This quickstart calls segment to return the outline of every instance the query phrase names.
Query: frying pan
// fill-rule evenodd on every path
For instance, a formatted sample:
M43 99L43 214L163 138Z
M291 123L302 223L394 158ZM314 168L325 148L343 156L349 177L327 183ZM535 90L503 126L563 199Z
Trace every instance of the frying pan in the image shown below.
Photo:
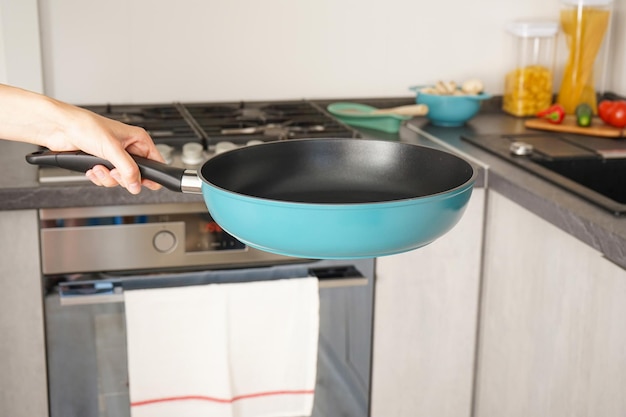
M376 257L408 251L430 243L450 230L462 217L474 185L476 172L468 162L448 152L412 144L370 139L335 138L321 139L316 138L271 142L232 150L215 156L204 163L198 171L172 167L145 158L135 157L143 177L157 182L170 190L202 194L212 217L225 231L249 246L281 255L318 259L340 259ZM28 155L26 159L30 164L55 166L83 172L98 164L113 168L108 161L80 152L58 152L42 151Z

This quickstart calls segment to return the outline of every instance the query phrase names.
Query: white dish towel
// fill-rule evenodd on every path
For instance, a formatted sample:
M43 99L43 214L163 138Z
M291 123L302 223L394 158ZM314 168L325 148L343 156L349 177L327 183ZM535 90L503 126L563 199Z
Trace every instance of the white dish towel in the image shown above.
M170 288L125 291L130 400L132 417L258 417L309 416L312 411L316 379L319 326L319 291L317 277L241 283L215 284Z

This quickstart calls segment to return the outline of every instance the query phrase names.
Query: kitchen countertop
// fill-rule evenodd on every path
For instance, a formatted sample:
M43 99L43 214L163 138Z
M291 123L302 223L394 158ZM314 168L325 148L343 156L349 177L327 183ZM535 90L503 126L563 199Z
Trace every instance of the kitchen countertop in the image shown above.
M462 128L443 128L430 125L427 121L414 119L410 121L403 135L404 140L411 141L422 136L429 138L444 147L481 162L486 168L486 187L501 194L600 252L604 257L623 268L626 268L626 218L618 217L578 196L516 166L461 139L461 135L508 134L527 132L523 125L524 120L498 112L479 115Z
M486 186L505 196L602 253L605 257L620 266L626 269L626 218L619 218L575 195L462 140L461 135L516 133L524 132L523 120L505 114L496 110L488 110L476 117L465 126L456 128L446 128L431 126L424 118L414 118L401 128L399 138L406 142L438 147L459 153L480 168L476 187ZM0 178L0 210L35 209L42 208L194 202L203 202L202 196L178 193L163 189L156 192L145 190L136 197L120 187L111 188L95 187L92 183L40 185L37 179L37 168L26 163L23 156L37 149L32 145L0 140L0 164L3 174ZM397 139L399 136L363 130L364 137L378 137L382 139Z

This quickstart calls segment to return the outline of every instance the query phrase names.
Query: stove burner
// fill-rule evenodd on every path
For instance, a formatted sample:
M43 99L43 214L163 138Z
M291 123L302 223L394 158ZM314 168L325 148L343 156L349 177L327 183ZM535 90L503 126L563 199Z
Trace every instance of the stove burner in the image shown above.
M335 120L312 103L305 101L287 101L275 103L261 102L221 103L190 103L183 106L194 120L205 139L209 147L221 140L227 140L243 146L249 141L253 140L265 142L269 141L321 137L355 137L356 133ZM223 117L227 112L233 116Z
M133 111L125 111L113 107L112 105L108 104L105 111L101 114L112 119L126 123L135 124L147 121L148 120L164 120L181 119L182 117L177 108L173 106L165 106L143 107L133 108Z
M125 123L141 127L147 131L156 144L164 144L175 147L180 147L182 143L191 142L195 142L204 143L204 139L198 128L190 123L188 119L188 115L183 112L183 107L175 102L170 104L137 104L139 105L126 104L116 105L108 104L101 106L86 106L87 109L106 117Z

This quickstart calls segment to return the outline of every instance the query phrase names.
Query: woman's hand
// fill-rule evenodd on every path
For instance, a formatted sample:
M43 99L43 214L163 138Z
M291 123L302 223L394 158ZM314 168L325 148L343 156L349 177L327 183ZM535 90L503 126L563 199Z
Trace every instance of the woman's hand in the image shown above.
M86 172L86 176L96 185L110 187L121 185L133 194L139 193L142 185L153 190L159 189L160 185L149 180L142 180L137 165L128 153L164 162L162 157L156 148L151 138L143 128L128 125L96 114L87 110L60 103L67 120L64 124L64 128L48 137L46 142L49 149L57 151L74 150L79 149L87 153L98 156L111 162L116 167L109 171L106 167L99 165Z
M109 171L106 167L98 165L85 174L94 184L107 187L121 185L134 194L140 193L142 184L152 190L160 189L160 185L148 180L141 180L139 169L129 153L163 162L162 158L150 137L144 129L109 119L82 108L58 101L43 95L0 84L0 138L31 143L46 147L54 151L63 151L80 150L110 161L115 168Z

